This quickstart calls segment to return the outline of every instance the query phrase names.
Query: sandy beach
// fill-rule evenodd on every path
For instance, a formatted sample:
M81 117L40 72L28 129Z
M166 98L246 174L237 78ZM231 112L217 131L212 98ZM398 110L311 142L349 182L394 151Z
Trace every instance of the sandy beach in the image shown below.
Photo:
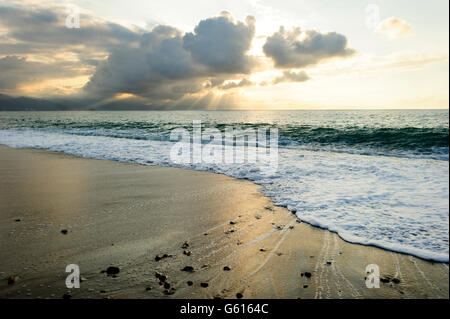
M259 186L247 181L216 174L173 168L139 165L79 158L63 154L29 149L16 149L0 146L0 298L62 298L65 293L74 298L235 298L239 293L244 298L449 298L449 263L435 263L377 248L348 243L342 240L335 234L298 221L288 210L274 205L258 191ZM370 264L378 264L382 280L380 288L368 289L365 284L365 267ZM82 281L80 289L66 289L67 264L78 264L81 271ZM119 267L120 272L113 277L104 272L110 266ZM15 283L8 283L9 276L15 276Z

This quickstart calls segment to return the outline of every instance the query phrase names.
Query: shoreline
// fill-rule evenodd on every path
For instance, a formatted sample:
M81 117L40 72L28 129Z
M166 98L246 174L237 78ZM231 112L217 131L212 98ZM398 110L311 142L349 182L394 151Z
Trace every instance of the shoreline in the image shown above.
M331 231L300 222L285 208L276 206L257 189L261 186L252 182L212 172L81 158L67 154L35 149L15 149L0 145L2 204L0 254L5 257L0 263L0 298L60 298L66 291L64 266L74 260L80 262L81 276L87 279L79 289L69 291L74 298L210 298L214 297L235 298L237 293L242 293L245 298L448 298L448 263L434 262L372 246L348 243ZM365 266L376 262L380 267L381 276L385 281L378 290L365 287ZM99 272L114 264L122 269L116 279ZM170 288L161 287L153 272L160 272L168 277ZM15 284L8 285L6 280L11 274L20 277ZM189 256L180 248L186 240L189 244ZM164 254L172 256L155 262L155 256ZM194 272L180 271L186 266L194 267ZM62 227L68 228L68 235L59 234ZM193 286L187 286L186 281L193 281ZM209 287L202 287L200 283L207 283Z

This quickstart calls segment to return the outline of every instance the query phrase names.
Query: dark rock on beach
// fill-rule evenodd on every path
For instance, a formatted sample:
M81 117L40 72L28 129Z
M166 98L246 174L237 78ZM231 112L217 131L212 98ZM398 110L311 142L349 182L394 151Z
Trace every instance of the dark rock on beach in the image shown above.
M191 266L186 266L181 270L184 271L189 272L193 272L194 270L195 269Z
M109 275L115 275L119 273L120 271L119 267L111 266L106 269L106 273Z
M210 285L208 283L202 282L200 285L201 287L206 288Z
M17 278L16 276L12 275L9 277L8 278L8 285L14 284L16 282Z

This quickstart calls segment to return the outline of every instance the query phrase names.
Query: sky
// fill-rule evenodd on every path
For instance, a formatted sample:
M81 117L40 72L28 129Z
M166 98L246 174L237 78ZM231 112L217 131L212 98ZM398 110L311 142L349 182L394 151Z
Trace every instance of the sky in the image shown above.
M188 1L172 0L158 1L138 0L70 1L0 0L0 95L33 97L79 108L120 109L349 109L449 108L449 2L445 0L414 1L356 0L306 0L278 1L274 0Z

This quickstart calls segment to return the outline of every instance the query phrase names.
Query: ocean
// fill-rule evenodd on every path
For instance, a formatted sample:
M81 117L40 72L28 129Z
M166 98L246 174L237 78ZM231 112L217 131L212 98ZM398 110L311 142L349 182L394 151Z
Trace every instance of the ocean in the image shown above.
M428 259L449 262L449 110L359 110L355 111L186 111L46 112L0 112L0 144L18 148L36 148L67 153L81 157L112 160L149 165L174 166L197 170L206 170L252 181L261 186L261 192L271 198L276 205L286 207L304 222L338 233L344 240L365 245L371 245ZM223 165L216 163L173 163L169 152L177 141L171 141L170 136L174 129L183 128L191 133L194 120L201 121L202 128L217 128L222 132L228 127L247 129L278 129L278 165L277 170L264 175L250 162Z

